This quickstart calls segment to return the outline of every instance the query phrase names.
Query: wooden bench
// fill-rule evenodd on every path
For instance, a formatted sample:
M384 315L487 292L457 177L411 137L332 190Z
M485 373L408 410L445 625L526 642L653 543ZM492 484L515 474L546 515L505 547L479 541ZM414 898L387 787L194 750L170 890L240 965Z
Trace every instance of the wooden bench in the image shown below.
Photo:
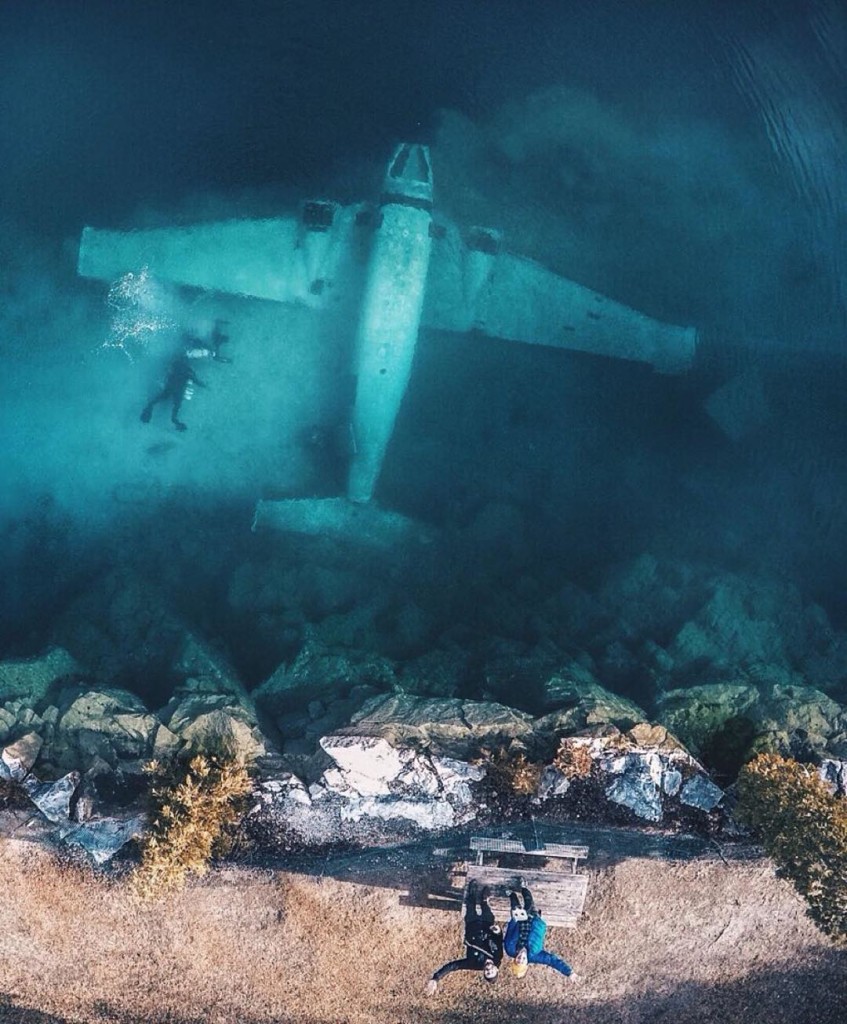
M498 919L507 919L510 911L510 902L506 890L518 888L518 878L523 877L541 914L550 926L569 928L575 927L583 911L588 885L588 875L577 873L578 862L588 857L588 846L552 842L528 844L521 840L476 836L470 839L470 848L476 855L476 863L466 863L465 894L470 883L491 887L490 905ZM505 855L570 861L571 871L551 868L504 868L484 863L485 854Z
M528 869L522 872L490 866L481 866L469 864L467 870L465 893L469 884L474 883L480 888L488 884L492 891L489 903L498 921L508 920L510 912L510 904L506 889L517 889L518 879L522 873L528 889L532 892L534 903L550 927L575 928L582 913L587 893L588 875Z
M588 847L557 843L541 843L536 846L528 845L520 840L473 836L470 840L470 849L476 853L477 866L484 865L484 853L509 854L556 859L571 859L572 873L576 874L579 860L588 858Z

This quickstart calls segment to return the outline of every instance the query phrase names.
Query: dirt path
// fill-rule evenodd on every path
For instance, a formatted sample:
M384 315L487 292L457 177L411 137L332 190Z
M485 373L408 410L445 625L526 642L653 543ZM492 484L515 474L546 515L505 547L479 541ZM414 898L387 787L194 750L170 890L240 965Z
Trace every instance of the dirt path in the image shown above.
M577 984L538 966L521 983L505 971L493 988L474 976L451 975L431 1000L422 991L433 969L460 952L460 923L457 913L410 904L408 891L398 887L401 851L374 857L366 875L363 861L345 878L339 864L311 874L243 867L217 871L164 904L141 909L129 903L121 886L78 869L58 866L47 851L32 843L0 839L0 1019L5 1024L55 1024L59 1022L207 1024L395 1024L399 1021L454 1024L514 1021L529 1024L666 1024L842 1024L847 1018L847 954L832 949L809 922L799 899L763 860L663 860L650 857L606 859L592 869L586 915L577 931L552 931L549 946L570 961L582 978ZM412 875L422 878L422 865L406 864Z

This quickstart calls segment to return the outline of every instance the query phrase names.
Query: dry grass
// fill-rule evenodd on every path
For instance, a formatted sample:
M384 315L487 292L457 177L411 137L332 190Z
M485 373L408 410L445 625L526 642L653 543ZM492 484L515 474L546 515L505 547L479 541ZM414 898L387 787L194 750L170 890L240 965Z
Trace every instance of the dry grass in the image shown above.
M188 1022L210 1024L395 1024L402 1022L461 1024L519 1021L523 1024L632 1024L636 1022L830 1024L847 1019L844 955L830 947L804 915L803 906L790 887L776 879L768 863L628 861L593 872L586 917L576 932L551 931L549 946L567 958L583 978L576 985L543 968L533 968L523 983L506 974L493 988L470 975L451 975L431 1001L422 992L431 970L460 952L460 920L456 913L400 904L396 868L378 884L362 885L343 880L241 869L214 871L159 904L143 905L128 900L122 884L97 878L92 872L58 865L45 850L20 841L0 840L0 1019L5 1024Z

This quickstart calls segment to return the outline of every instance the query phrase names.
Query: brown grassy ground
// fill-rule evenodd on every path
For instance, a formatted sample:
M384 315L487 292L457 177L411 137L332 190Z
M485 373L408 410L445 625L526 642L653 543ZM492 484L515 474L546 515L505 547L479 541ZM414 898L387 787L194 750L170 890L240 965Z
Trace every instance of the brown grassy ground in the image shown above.
M162 905L141 908L128 901L120 885L54 862L49 853L34 844L0 839L0 1019L5 1024L56 1024L60 1021L278 1024L397 1024L403 1022L546 1024L661 1024L844 1024L847 1020L847 954L832 949L804 916L802 903L765 862L627 860L593 872L585 916L577 931L552 931L548 945L571 962L582 978L574 983L545 968L534 967L523 982L504 972L495 987L470 974L449 976L431 1000L423 992L431 970L460 952L459 914L404 904L392 877L370 886L337 879L237 868L215 872Z

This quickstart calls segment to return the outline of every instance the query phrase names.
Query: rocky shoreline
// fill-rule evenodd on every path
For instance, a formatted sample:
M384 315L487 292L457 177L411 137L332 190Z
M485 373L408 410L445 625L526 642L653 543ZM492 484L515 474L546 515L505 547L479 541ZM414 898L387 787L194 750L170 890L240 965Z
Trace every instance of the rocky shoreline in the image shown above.
M0 661L0 804L37 808L45 838L81 848L100 863L145 828L146 763L204 752L241 759L253 766L254 788L247 826L259 841L285 849L402 841L411 835L528 819L632 825L732 837L733 773L754 753L770 750L816 763L833 793L847 790L847 712L840 701L847 677L847 642L817 605L804 605L796 591L776 581L690 568L644 556L613 571L592 595L571 585L522 605L535 616L535 644L506 640L489 631L474 646L447 630L426 647L433 625L426 607L410 599L391 616L392 643L385 642L385 592L366 605L353 600L359 577L336 551L310 573L289 567L241 563L229 578L229 613L252 617L279 638L296 619L299 640L262 682L249 690L227 656L173 611L173 604L128 570L110 569L55 620L50 645L39 657ZM147 691L162 704L153 707L124 684L133 658L155 676ZM622 695L639 678L649 709ZM505 621L506 593L484 615Z

